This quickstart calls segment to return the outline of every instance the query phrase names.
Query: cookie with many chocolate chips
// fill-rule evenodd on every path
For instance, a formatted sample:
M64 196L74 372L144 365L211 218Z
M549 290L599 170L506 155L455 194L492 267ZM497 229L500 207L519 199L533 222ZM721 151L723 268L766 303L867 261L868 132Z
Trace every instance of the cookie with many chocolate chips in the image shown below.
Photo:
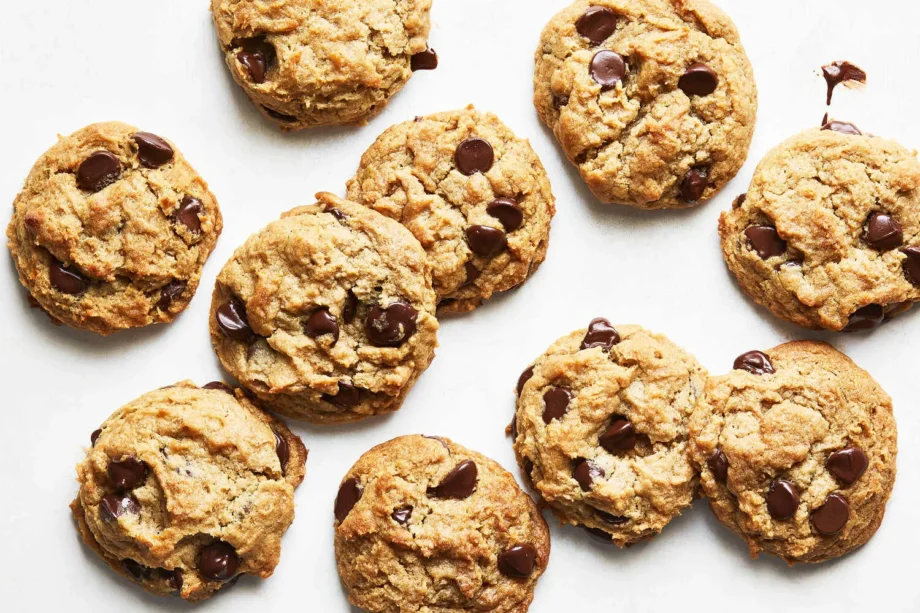
M335 533L334 538L337 567L352 604L371 613L425 612L456 613L475 611L499 613L526 613L531 602L536 583L547 567L550 550L549 531L535 503L518 486L511 474L491 459L440 437L404 436L375 447L363 455L343 479L334 506Z
M621 547L654 537L695 499L699 477L689 458L688 419L705 385L707 373L695 358L662 336L632 325L614 327L605 319L595 319L587 330L576 331L555 342L519 379L516 417L512 427L514 449L522 472L561 522L583 527Z
M437 67L437 54L426 45L429 31L431 0L287 0L283 2L265 2L253 0L211 0L211 9L221 48L233 78L262 113L285 131L334 124L361 123L381 111L392 96L402 88L416 70L429 70Z
M871 330L920 301L920 163L915 154L892 141L862 135L850 124L829 121L823 129L813 129L794 137L768 153L755 172L748 194L720 218L719 229L725 261L747 295L779 317L808 328L850 331Z
M543 122L552 129L569 160L576 165L589 188L602 202L624 204L644 209L683 208L696 205L716 195L736 174L746 160L753 133L757 107L757 92L752 69L730 17L705 0L579 0L555 16L544 29L536 57L534 104Z
M188 381L142 395L115 412L90 436L91 447L77 469L80 490L71 508L83 541L118 573L157 595L176 594L189 601L204 600L242 574L270 577L279 560L281 539L294 517L294 490L304 479L307 452L299 438L250 402L242 392L210 384L201 389Z
M471 311L494 293L518 286L531 276L545 259L551 220L555 212L554 199L545 169L527 141L517 138L495 115L470 108L437 114L393 126L382 134L363 156L357 174L348 184L348 197L404 224L423 245L431 263L441 312Z
M692 458L701 473L702 487L718 520L746 540L753 558L766 551L793 563L816 563L841 556L866 543L880 526L896 475L897 431L891 400L868 373L827 344L809 341L788 343L765 352L753 351L739 357L729 375L711 378L690 423Z
M346 422L397 410L416 381L435 356L437 325L430 267L421 246L405 227L363 206L324 193L317 195L318 204L294 209L248 239L219 273L212 301L210 331L215 350L225 368L272 411L318 423Z
M61 139L36 162L14 204L13 218L7 230L8 244L21 281L34 299L54 320L105 335L125 329L173 321L188 305L196 291L203 266L213 250L223 225L217 202L205 183L170 141L122 123L110 122L91 125Z

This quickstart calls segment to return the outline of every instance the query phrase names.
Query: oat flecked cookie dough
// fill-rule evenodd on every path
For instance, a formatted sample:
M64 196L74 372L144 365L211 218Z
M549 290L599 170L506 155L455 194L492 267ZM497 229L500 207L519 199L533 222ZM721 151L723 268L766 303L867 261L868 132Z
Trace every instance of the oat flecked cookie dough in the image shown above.
M242 574L270 577L280 558L281 539L294 517L294 490L304 479L307 452L299 438L247 400L244 394L217 383L200 388L187 381L143 395L118 410L91 436L91 447L77 469L80 491L71 508L83 541L116 571L156 595L175 594L193 602L207 598Z
M522 472L561 522L586 528L592 534L623 547L653 537L695 500L699 478L689 456L688 425L690 415L704 389L707 373L695 358L662 336L632 325L613 327L606 319L595 319L588 328L563 337L519 377L517 409L512 428L514 448Z
M579 0L555 16L544 29L536 57L534 102L542 121L553 130L567 157L576 165L589 188L602 202L624 204L644 209L685 208L712 198L734 177L745 161L753 134L757 107L757 93L752 69L730 17L705 0Z
M202 269L223 227L219 205L205 183L171 142L121 122L96 123L61 139L36 162L14 204L13 216L7 231L9 247L21 281L37 303L57 321L105 335L121 330L172 321L188 306L197 289Z
M702 472L701 485L717 518L746 541L753 557L766 550L790 563L816 563L841 556L866 543L880 526L896 475L897 431L891 400L871 376L829 345L809 341L788 343L765 352L753 351L739 357L731 374L710 379L703 397L690 421L692 458Z
M363 206L325 194L317 194L318 204L294 209L249 238L219 273L212 301L210 331L215 350L225 368L272 411L318 423L344 422L398 410L412 386L435 356L437 325L430 267L419 243L403 226Z
M352 604L370 613L462 613L466 612L527 613L536 583L547 567L550 550L549 531L535 503L518 486L511 474L491 459L440 437L404 436L375 447L363 455L343 479L335 504L335 552L338 570Z
M555 203L546 171L527 141L517 138L495 115L470 108L441 113L398 124L385 131L363 156L357 174L348 184L348 197L404 224L423 245L433 267L434 283L441 312L461 312L473 310L494 293L517 287L532 275L545 258Z
M920 164L915 153L892 141L864 135L850 123L830 122L822 129L812 129L794 137L769 152L756 170L749 191L735 202L734 209L721 215L719 229L725 261L746 293L778 317L808 328L851 331L870 330L909 308L920 299Z
M292 0L278 1L256 0L211 0L211 11L226 62L234 79L263 114L285 131L334 124L361 123L382 110L392 96L404 86L414 71L437 67L437 55L426 46L430 23L431 0Z

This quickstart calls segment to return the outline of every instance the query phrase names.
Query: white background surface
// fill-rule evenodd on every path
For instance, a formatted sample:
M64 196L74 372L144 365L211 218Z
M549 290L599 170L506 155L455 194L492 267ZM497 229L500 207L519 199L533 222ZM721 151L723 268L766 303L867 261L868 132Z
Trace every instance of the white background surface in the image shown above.
M335 571L332 547L332 505L340 479L361 453L378 443L406 433L441 434L487 454L518 474L504 429L513 411L512 389L521 370L558 337L600 316L661 331L694 353L712 373L724 373L742 351L800 338L828 338L874 375L894 399L900 431L900 472L884 525L867 547L836 562L791 569L770 556L751 562L741 541L717 523L701 500L652 542L623 551L597 544L580 530L561 527L549 517L554 545L548 570L539 584L531 612L796 611L920 611L918 569L920 489L920 409L917 405L920 315L906 315L870 336L834 336L804 332L776 320L744 299L723 266L716 231L717 216L748 183L756 163L768 149L800 130L816 125L824 112L824 84L817 71L823 63L846 58L868 70L870 86L861 92L838 89L833 115L913 147L920 146L917 104L920 4L910 0L719 0L738 25L759 81L760 111L750 161L726 191L700 209L683 212L645 213L597 204L538 120L532 106L532 57L542 27L568 0L434 0L431 44L441 56L439 70L419 73L371 125L282 135L259 115L231 81L218 50L206 0L28 0L4 0L0 46L0 199L11 203L35 159L61 135L96 121L119 119L171 138L208 182L221 203L226 227L191 307L176 323L105 337L52 326L41 312L30 309L8 257L0 266L0 372L3 379L0 479L0 577L5 611L105 612L191 610L177 599L156 599L114 574L79 543L67 506L76 493L75 468L93 431L115 408L149 390L187 378L202 384L221 377L205 325L211 288L217 271L247 236L322 189L342 194L365 148L391 123L472 103L495 112L521 136L529 138L548 170L558 203L547 262L526 286L467 316L443 321L437 358L398 414L349 427L322 429L293 424L311 451L306 482L297 492L297 518L284 540L281 562L271 580L245 578L198 610L350 612Z

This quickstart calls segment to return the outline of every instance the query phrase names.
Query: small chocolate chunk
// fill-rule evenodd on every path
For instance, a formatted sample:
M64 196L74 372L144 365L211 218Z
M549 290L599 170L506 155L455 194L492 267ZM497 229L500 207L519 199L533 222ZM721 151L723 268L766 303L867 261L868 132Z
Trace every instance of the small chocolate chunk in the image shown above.
M727 458L724 452L720 449L716 449L713 453L707 460L707 465L714 478L717 482L724 483L727 481L728 471L729 466Z
M826 462L826 467L830 473L834 475L843 485L847 486L851 485L860 478L868 467L869 463L867 454L860 448L856 446L851 446L832 453Z
M197 199L186 195L180 202L178 207L173 214L173 222L183 225L191 232L195 234L200 234L201 230L201 226L200 215L203 210L202 203Z
M697 202L702 198L709 183L709 167L693 167L686 174L680 185L680 195L683 201L688 204L693 204Z
M145 132L139 132L133 135L133 139L138 147L137 156L140 164L148 168L155 169L169 162L173 159L174 153L173 148L162 138L153 134Z
M498 229L487 226L473 225L466 229L466 233L467 241L472 252L479 256L489 258L495 256L507 247L507 239L505 233Z
M218 327L223 334L230 339L242 342L249 342L253 339L255 335L249 323L245 306L241 301L233 296L229 301L221 305L216 311L216 319Z
M406 302L398 301L385 308L375 304L369 311L365 325L365 332L371 344L377 347L399 347L416 332L418 311Z
M122 166L117 157L108 151L97 151L84 160L80 165L77 171L76 178L78 187L83 190L95 193L114 183L121 176Z
M359 404L361 397L361 390L348 381L340 380L338 383L338 392L334 395L324 394L322 399L337 407L345 409L351 408Z
M413 72L420 70L435 70L438 66L438 56L434 49L426 48L427 49L412 56L410 62L410 67Z
M903 230L901 225L896 218L890 215L882 213L873 213L867 220L864 230L864 239L872 248L881 251L886 251L895 249L899 247L903 244Z
M589 66L589 71L593 80L601 85L603 90L607 90L613 88L624 79L628 71L625 59L619 54L615 52L607 50L603 50L596 53L592 59Z
M49 263L49 277L51 285L59 292L70 295L79 295L84 293L88 289L89 284L86 278L73 269L66 267L58 261L54 260Z
M523 222L524 216L523 212L519 204L513 198L497 198L488 204L486 210L489 215L499 220L507 233L513 232L520 228Z
M432 488L428 488L427 493L429 497L438 498L463 499L468 498L474 492L478 479L478 469L475 463L471 460L466 460L457 465L441 482L438 486Z
M812 525L819 534L826 536L830 536L836 534L842 530L848 522L850 515L850 508L848 500L842 495L838 493L833 493L828 495L823 504L812 512L810 516Z
M489 142L481 138L468 138L460 143L457 148L455 154L455 163L459 171L465 175L470 176L478 172L484 173L491 169L494 162L494 150Z
M475 265L473 261L468 261L464 264L466 276L463 286L463 288L473 283L481 276L481 272Z
M102 432L102 430L101 429L97 429L91 433L91 437L90 438L91 442L91 446L95 446L96 443L98 439Z
M501 553L498 558L498 568L501 573L507 577L524 579L531 576L536 566L536 557L537 553L535 548L527 544L516 545Z
M357 478L350 478L343 482L340 488L334 504L334 514L337 521L342 522L349 514L353 508L362 497L363 491Z
M390 517L399 524L405 526L410 521L413 509L412 505L408 505L397 508L393 511Z
M520 396L526 383L533 377L534 373L534 366L532 365L524 370L520 376L517 383L517 395Z
M599 443L604 449L613 454L631 451L635 446L638 440L636 431L634 426L627 418L620 416L615 416L613 420L606 430L599 436Z
M717 74L706 64L697 62L688 67L686 71L679 80L678 87L688 96L707 96L713 93L717 88L719 81Z
M343 308L343 319L345 324L349 324L353 322L356 316L359 303L358 299L352 290L348 290Z
M787 242L780 237L775 227L767 226L751 226L746 229L744 233L751 247L756 251L760 258L765 260L782 255L787 251Z
M229 544L222 541L218 541L205 547L199 552L198 561L198 570L200 575L207 580L226 583L236 576L241 561L235 549Z
M573 478L576 480L583 491L589 491L596 480L604 478L605 474L603 469L590 460L584 459L577 459L573 467Z
M119 461L110 461L107 468L108 481L111 487L119 492L124 492L132 490L143 484L146 480L148 472L148 467L146 463L133 456L129 456Z
M618 19L616 13L608 7L596 6L590 6L576 22L576 28L577 32L589 40L592 44L597 45L605 41L615 30Z
M213 381L203 386L203 389L221 391L230 395L234 395L233 390L228 386L222 382L218 381Z
M772 484L766 497L767 507L768 511L773 518L779 520L788 520L794 516L799 504L799 494L795 486L787 480L777 480Z
M542 415L544 423L548 424L557 419L561 419L566 413L572 397L570 390L559 387L553 387L544 393L543 398L545 407Z
M872 330L879 327L885 320L886 314L884 306L877 304L871 304L857 310L850 316L848 325L844 328L843 332L855 332Z
M175 301L180 298L187 288L187 281L176 279L169 283L160 290L160 298L157 303L157 308L164 311L168 310Z
M306 334L312 338L317 338L326 335L332 336L333 341L333 345L338 341L340 332L336 318L332 315L327 307L321 307L312 313L306 322L305 329Z
M252 81L258 84L264 83L268 72L274 66L276 58L275 48L268 42L264 36L260 36L237 42L237 46L241 47L236 56L238 60L248 72Z
M916 286L920 286L920 248L916 247L909 247L902 250L905 257L903 268L905 275L910 282Z
M115 522L118 518L126 514L138 515L140 512L140 507L136 499L130 495L110 494L105 495L100 502L99 507L100 516L103 521L107 523Z
M601 318L595 318L590 324L580 347L583 350L600 347L605 351L609 351L612 347L620 342L621 338L618 332L607 319Z
M775 370L769 358L764 352L754 350L743 354L734 361L734 370L744 370L756 375L774 374Z
M275 447L277 456L278 456L282 471L285 472L290 458L290 449L289 444L286 439L273 429L273 433L275 438Z

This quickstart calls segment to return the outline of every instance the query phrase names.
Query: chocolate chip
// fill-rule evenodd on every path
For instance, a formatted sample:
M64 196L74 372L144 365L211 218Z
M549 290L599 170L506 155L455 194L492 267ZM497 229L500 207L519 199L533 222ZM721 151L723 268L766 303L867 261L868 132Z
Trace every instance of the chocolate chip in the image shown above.
M552 99L554 107L558 109L567 106L569 102L570 98L567 96L562 96L554 94Z
M746 229L744 233L749 242L750 246L756 251L760 258L766 260L773 257L779 256L785 253L787 249L787 243L779 235L775 227L767 226L752 226Z
M489 215L499 220L507 233L513 232L522 226L524 215L522 209L514 199L510 198L497 198L488 204L486 210Z
M91 437L90 438L91 442L91 446L95 446L96 443L98 439L102 432L102 430L101 429L97 429L91 433Z
M137 156L140 163L147 168L157 168L167 163L173 159L174 153L173 148L162 138L153 134L145 132L139 132L133 135L133 139L138 146Z
M77 171L77 184L80 189L91 192L98 192L116 181L122 173L122 167L118 158L108 151L97 151L84 160L80 165Z
M885 251L895 249L899 247L903 244L903 230L901 225L896 218L890 215L882 213L873 213L867 220L864 230L864 238L871 248L881 251Z
M827 106L831 105L834 90L838 84L848 82L853 82L865 84L867 79L867 74L860 68L846 61L839 61L822 67L823 75L827 84Z
M572 397L571 393L568 389L559 387L553 387L544 393L543 398L545 407L542 415L544 423L548 424L557 419L561 419L566 413Z
M735 198L733 202L732 208L737 209L741 208L746 201L747 197L747 193L744 193Z
M278 456L282 471L285 472L290 458L290 447L285 437L281 436L278 432L273 429L273 433L275 438L275 447L277 456Z
M534 366L530 366L522 372L522 373L519 377L517 384L517 393L519 397L522 392L525 384L533 377L534 373Z
M613 543L613 536L605 531L600 529L588 527L589 526L581 526L588 534L594 538L607 544Z
M707 465L713 476L717 482L725 483L727 481L728 471L728 461L724 452L720 449L716 449L714 453L707 459Z
M609 351L612 347L620 342L621 338L617 331L607 319L601 318L595 318L590 324L580 347L583 350L600 347L605 351Z
M357 310L359 302L357 297L352 290L348 290L343 308L343 320L345 324L349 324L353 322L357 314Z
M168 569L158 568L157 572L161 579L163 579L172 590L181 591L183 584L183 573L181 569L167 570Z
M261 105L263 110L272 118L278 121L285 123L293 123L298 121L297 117L280 112L264 105Z
M903 269L906 277L914 286L920 286L920 248L914 247L907 247L902 252L906 256L903 265Z
M236 44L242 48L237 53L237 59L247 70L253 82L258 83L263 83L269 70L273 67L276 59L276 54L275 49L263 36L243 40Z
M202 203L197 199L190 196L184 196L173 215L174 222L183 225L191 232L195 234L200 234L201 228L200 215L203 209Z
M488 258L496 255L507 247L507 241L505 233L498 229L487 226L475 225L466 229L466 235L471 251L479 256Z
M700 200L709 184L709 169L706 167L696 167L690 169L686 174L680 185L680 194L683 201L688 204L694 204Z
M860 448L856 446L851 446L835 452L830 455L826 463L826 467L830 473L834 475L841 483L847 486L851 485L861 477L867 468L869 463L866 453Z
M458 146L455 153L455 163L459 171L465 175L470 176L478 172L486 173L491 168L494 162L494 150L488 141L480 138L470 138L461 142Z
M841 531L849 520L850 514L850 509L848 500L840 494L833 493L827 496L823 505L812 511L810 518L813 526L818 533L825 536L831 536Z
M630 518L623 516L614 515L610 513L599 510L595 510L595 514L603 521L608 524L613 525L621 525L627 523Z
M130 456L120 461L113 461L109 463L107 469L108 481L111 487L120 492L130 491L143 484L146 480L148 472L148 467L146 463L132 456Z
M734 361L734 370L744 370L756 375L774 374L775 370L769 358L764 352L754 350L743 354Z
M615 30L617 23L617 15L609 7L591 6L585 12L576 23L576 28L577 32L586 38L592 43L596 45L601 43L607 39Z
M71 295L79 295L83 293L88 289L89 283L83 276L74 270L66 267L56 260L49 263L49 279L52 286L59 292Z
M332 315L327 307L321 307L312 313L306 322L305 329L306 334L312 338L317 338L326 335L331 335L333 338L333 345L338 341L340 332L336 318Z
M605 474L604 470L593 462L586 459L577 459L573 467L573 477L578 483L583 491L589 491L595 480L603 478Z
M426 48L426 50L416 54L411 57L410 64L411 70L414 72L420 70L435 70L438 66L438 56L434 49Z
M622 452L626 452L634 449L637 442L637 434L634 426L627 418L620 416L616 416L603 434L599 438L599 444L607 451L614 454Z
M861 135L862 133L854 124L847 122L832 120L824 124L821 129L825 131L833 131L847 135Z
M536 557L537 553L535 548L527 544L516 545L501 553L498 558L498 568L501 573L507 577L524 579L531 576L536 566Z
M363 491L357 478L350 478L343 482L340 488L334 504L334 515L337 521L342 522L347 517L353 508L362 497Z
M216 390L224 392L233 395L233 390L228 386L222 382L218 381L214 381L207 384L203 386L203 389L212 390Z
M118 518L126 514L138 515L140 512L140 507L137 501L133 496L127 495L105 494L99 504L100 518L107 523L115 522Z
M857 310L850 316L848 325L844 328L844 332L852 332L872 330L880 326L885 320L885 310L884 306L877 304L871 304Z
M915 304L913 301L904 301L906 302L891 303L884 306L885 312L885 322L889 321L897 316L910 310Z
M203 548L200 552L198 558L198 570L200 575L207 580L226 583L235 577L240 565L240 559L235 549L229 544L222 541L218 541Z
M157 308L164 311L168 310L175 300L182 296L187 287L187 281L177 279L169 283L161 289L160 298L157 303Z
M234 297L228 301L221 305L216 311L216 319L218 327L225 336L233 340L244 342L250 342L255 336L253 331L248 322L247 314L245 305L239 300Z
M697 62L689 66L684 74L679 80L678 87L688 96L707 96L713 93L717 88L719 81L718 77L714 71L706 64Z
M774 519L781 520L786 520L791 518L795 515L799 502L799 494L795 486L787 480L777 480L772 484L766 497L767 507L770 514Z
M478 476L478 469L475 463L471 460L465 460L456 466L441 482L438 486L432 488L428 488L427 493L429 497L438 498L465 499L472 495L476 487Z
M401 525L407 525L411 517L414 508L410 505L406 505L398 508L393 511L391 515L392 519Z
M385 308L375 305L370 309L365 325L366 334L371 344L377 347L399 347L416 332L418 311L406 302L398 301Z
M596 53L592 59L589 68L590 74L594 81L600 84L604 90L610 89L614 87L624 79L627 73L627 68L625 60L621 55L615 52L607 50L603 50Z
M341 380L338 384L338 391L336 395L324 394L322 399L340 408L347 409L356 406L360 401L360 389L355 386L351 383L347 381Z
M481 276L481 272L475 265L472 261L468 261L464 264L466 276L465 281L463 287L467 286L473 283Z
M517 425L517 417L516 413L513 417L509 426L510 430L510 434L513 441L517 439L519 433Z
M131 559L124 559L122 562L122 566L136 581L142 581L150 578L151 574L151 568L142 565Z

